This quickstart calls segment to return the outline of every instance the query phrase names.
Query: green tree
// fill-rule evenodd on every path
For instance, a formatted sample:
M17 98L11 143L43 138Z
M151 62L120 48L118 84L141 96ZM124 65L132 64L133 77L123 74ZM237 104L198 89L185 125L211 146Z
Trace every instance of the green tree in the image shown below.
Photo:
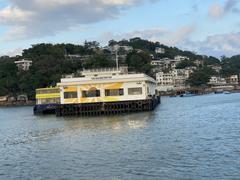
M236 75L240 74L240 55L235 55L237 56L233 56L230 58L223 58L222 63L222 69L221 74L226 77L231 75L235 75L236 73Z
M14 63L14 59L9 58L7 59L0 61L0 96L7 95L12 95L16 94L18 89L17 78L17 68L15 64Z
M100 54L96 54L92 56L88 59L87 60L84 65L84 68L88 69L93 68L102 68L113 67L115 66L115 62L111 59L112 58L102 53L98 53Z
M151 57L145 52L141 52L139 53L135 51L132 52L127 55L126 62L128 66L130 71L135 71L143 73L150 74L151 72L151 63L150 65Z
M215 75L216 73L212 68L204 67L196 70L192 73L187 81L188 84L190 84L190 86L195 87L199 87L203 85L207 85L207 84L209 81L211 76Z
M220 65L220 63L221 63L219 59L212 56L207 57L209 56L205 56L203 59L204 64L205 66L208 65Z
M184 60L180 62L176 67L176 69L183 69L187 67L196 66L194 62L189 60Z

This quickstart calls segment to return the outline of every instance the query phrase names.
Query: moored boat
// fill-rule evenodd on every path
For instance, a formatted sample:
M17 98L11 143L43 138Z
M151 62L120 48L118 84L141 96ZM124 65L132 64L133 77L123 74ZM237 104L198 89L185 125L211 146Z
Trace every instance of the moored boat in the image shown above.
M56 109L57 107L60 103L60 91L59 87L48 87L50 88L45 88L37 89L36 92L36 105L35 105L33 110L35 115L46 114L54 114L56 113Z
M188 92L185 93L180 95L180 97L189 97L196 96L196 94Z

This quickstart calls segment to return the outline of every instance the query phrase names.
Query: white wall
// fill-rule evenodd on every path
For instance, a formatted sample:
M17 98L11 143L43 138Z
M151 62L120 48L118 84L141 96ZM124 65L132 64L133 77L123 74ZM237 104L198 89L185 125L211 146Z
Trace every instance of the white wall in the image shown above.
M123 83L122 89L123 87L124 91L124 95L122 96L115 96L113 97L119 99L116 101L126 101L139 100L143 100L147 98L150 94L151 96L155 95L156 85L155 83L143 81L138 81L134 82L129 82ZM142 94L138 95L128 95L128 88L142 88ZM106 102L104 101L105 95L105 89L100 89L100 91L101 97L95 98L97 97L91 99L93 99L94 99L94 102ZM64 104L64 92L63 87L60 87L61 91L60 90L61 98L61 104ZM78 93L78 99L80 103L80 99L82 96L80 89L81 85L77 85ZM149 88L149 93L148 91ZM87 98L90 99L92 98Z

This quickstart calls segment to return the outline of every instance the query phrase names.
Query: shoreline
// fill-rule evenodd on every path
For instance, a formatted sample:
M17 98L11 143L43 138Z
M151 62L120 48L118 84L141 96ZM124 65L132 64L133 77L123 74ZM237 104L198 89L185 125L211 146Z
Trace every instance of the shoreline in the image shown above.
M211 90L199 90L199 89L197 90L193 89L195 90L191 89L186 89L184 90L175 91L169 92L160 92L160 95L163 96L167 96L180 95L185 93L186 92L190 92L197 95L203 95L210 94L218 92L219 91ZM240 90L239 89L236 89L232 90L222 90L221 92L227 91L231 93L240 93Z
M0 107L19 107L30 106L34 106L35 105L35 101L29 101L25 102L0 102Z

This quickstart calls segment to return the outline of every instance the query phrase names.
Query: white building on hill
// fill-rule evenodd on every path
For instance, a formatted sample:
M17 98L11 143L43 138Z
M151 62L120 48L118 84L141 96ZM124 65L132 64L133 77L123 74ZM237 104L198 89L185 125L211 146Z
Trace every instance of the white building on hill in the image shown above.
M174 69L171 71L167 73L161 72L156 73L156 75L157 87L158 91L162 91L164 92L174 90L180 90L188 88L187 84L186 86L186 81L189 77L190 75L193 71L195 67L194 68L188 67L190 68L182 69Z
M123 50L127 52L134 50L133 49L133 47L129 46L123 46L116 44L117 45L110 46L109 49L113 54L117 52L118 51Z
M239 80L238 75L231 75L231 76L227 78L227 83L234 85L235 85L239 84Z
M221 65L208 65L207 67L211 68L217 72L217 73L221 73L220 72L222 69Z
M176 56L173 58L177 61L189 60L189 58L185 56L183 56L177 55L179 56Z
M158 47L156 48L155 49L155 53L158 54L164 54L165 53L165 49L163 48Z
M222 78L218 76L212 76L210 79L208 84L211 85L215 86L222 85L226 85L227 83L225 78Z
M163 59L152 60L151 63L152 66L156 66L158 67L160 71L164 69L175 69L176 67L181 61L178 60L180 59L161 58Z
M15 61L16 66L17 64L18 70L26 71L30 70L29 69L32 65L32 61L23 59L19 61Z

